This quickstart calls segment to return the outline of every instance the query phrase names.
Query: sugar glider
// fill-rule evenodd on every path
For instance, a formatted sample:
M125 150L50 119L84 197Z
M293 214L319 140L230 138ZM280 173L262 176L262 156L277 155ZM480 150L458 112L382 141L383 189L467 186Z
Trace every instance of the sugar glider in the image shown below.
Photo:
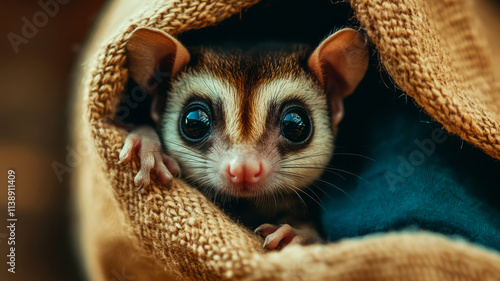
M241 46L227 45L186 47L173 37L163 31L147 28L139 28L131 35L127 48L130 77L154 96L150 115L158 127L139 126L128 135L120 155L120 162L129 161L136 155L142 165L134 180L138 187L149 186L151 172L156 173L163 184L167 185L174 175L181 173L183 178L211 196L219 195L260 199L273 198L275 205L279 205L280 194L292 193L299 199L302 190L319 178L332 157L337 126L344 115L343 99L354 91L368 68L368 51L363 36L351 28L342 29L331 35L314 48L302 44L268 43ZM292 219L279 226L262 221L255 231L265 237L264 248L278 249L291 244L310 244L318 239L316 232L305 224L295 225ZM249 216L258 217L258 212L248 210Z

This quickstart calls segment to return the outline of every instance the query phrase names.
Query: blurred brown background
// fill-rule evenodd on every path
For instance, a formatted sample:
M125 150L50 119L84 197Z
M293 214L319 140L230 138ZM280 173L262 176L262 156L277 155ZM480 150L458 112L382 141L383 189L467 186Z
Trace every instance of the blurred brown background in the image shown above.
M33 15L44 10L38 1L10 1L2 0L0 12L1 18L0 73L1 96L0 105L0 177L4 177L0 193L0 280L84 280L71 239L72 220L70 194L70 172L63 173L59 179L52 165L58 163L66 165L70 143L68 133L68 103L70 96L71 73L79 53L104 1L100 0L58 0L67 4L58 4L58 11L43 24L43 18L38 18L40 26L31 38L27 38L27 42L19 44L17 54L7 35L12 32L22 37L23 16L33 23ZM18 219L16 230L16 274L7 273L7 232L6 224L7 214L7 172L10 168L16 170L16 215ZM496 46L500 46L500 10L493 0L475 2L483 14L482 21L491 28L485 31L490 41ZM500 49L493 48L498 53L496 66L500 68ZM57 2L53 0L41 0L40 3Z
M11 32L23 37L24 17L33 23L33 16L44 10L38 0L26 1L10 1L2 0L0 11L1 26L0 71L1 98L0 103L0 173L3 177L0 193L0 280L84 280L77 262L71 239L70 230L72 221L69 197L70 172L64 173L60 182L51 164L57 162L65 165L68 152L64 148L70 144L67 134L68 124L67 104L70 96L71 73L79 53L104 1L100 0L60 0L61 4L54 0L41 0L40 3L58 3L58 10L52 6L53 16L49 15L45 25L43 16L37 16L38 29L31 38L26 38L28 42L19 44L17 54L8 37ZM7 232L6 224L7 208L7 169L14 169L16 173L16 215L18 219L16 226L16 274L7 273Z

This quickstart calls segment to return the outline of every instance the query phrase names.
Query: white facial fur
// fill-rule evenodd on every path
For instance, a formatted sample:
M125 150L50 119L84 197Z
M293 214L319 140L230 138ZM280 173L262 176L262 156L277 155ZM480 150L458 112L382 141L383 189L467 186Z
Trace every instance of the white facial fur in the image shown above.
M159 124L167 153L175 158L181 166L181 173L200 187L207 187L218 193L248 197L287 191L296 193L319 177L330 159L333 151L333 132L344 114L342 100L352 93L368 69L369 53L363 36L354 29L344 28L327 37L310 54L308 45L268 42L252 45L243 44L237 48L233 45L185 47L176 39L163 31L149 28L137 28L130 37L127 47L130 76L146 90L158 69L165 70L173 79L169 84L165 112L161 118L160 94L154 89L149 90L154 96L151 114L153 120ZM189 108L194 117L180 129L179 120L187 103L195 98L208 104ZM186 137L185 130L207 133L209 127L213 129L210 134L201 135L198 141ZM300 138L308 125L310 120L313 128L312 133L306 140ZM280 126L281 119L285 116L289 118L283 132ZM204 121L210 119L211 125Z
M264 196L275 193L292 192L307 186L320 176L332 156L334 139L326 96L315 82L305 74L300 77L285 75L262 83L253 89L252 102L254 110L252 116L252 136L242 138L241 118L251 118L243 115L241 104L243 96L231 81L214 75L207 71L188 71L181 74L172 84L170 89L165 113L161 120L163 137L168 154L175 158L181 166L181 174L194 183L213 192L242 197ZM223 108L225 126L224 135L210 135L210 148L204 152L186 144L179 132L179 119L186 101L194 95L213 101L220 100ZM313 125L313 134L309 143L303 148L281 156L277 143L286 141L279 133L279 123L269 125L266 121L271 103L279 105L291 99L299 100L308 107ZM226 170L227 164L240 158L260 160L266 173L265 180L253 185L236 186L229 181ZM276 126L264 144L259 142L264 133L270 131L269 126ZM221 122L222 118L214 116L217 121Z

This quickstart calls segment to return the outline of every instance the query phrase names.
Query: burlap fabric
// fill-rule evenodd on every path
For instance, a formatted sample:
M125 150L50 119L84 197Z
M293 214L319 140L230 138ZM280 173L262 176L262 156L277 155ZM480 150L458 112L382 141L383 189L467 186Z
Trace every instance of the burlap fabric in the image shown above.
M141 25L158 28L175 35L188 30L212 25L259 1L158 0L154 1L115 1L109 5L88 48L76 83L74 145L78 147L87 143L91 144L85 161L78 166L74 177L75 197L78 203L80 244L85 265L91 280L130 280L118 278L117 273L138 280L167 279L169 274L189 280L367 280L500 280L500 255L467 243L425 233L398 233L347 240L339 243L304 247L292 246L280 252L266 253L261 249L262 240L232 221L198 191L178 180L166 189L153 182L151 188L136 193L133 178L138 169L137 163L118 165L118 156L127 133L110 122L114 117L128 78L125 46L132 31ZM351 2L355 15L378 50L381 62L391 76L395 84L410 96L450 132L458 135L491 156L500 160L500 89L494 85L494 76L489 55L480 35L471 1L459 0L436 1L416 0L361 0Z

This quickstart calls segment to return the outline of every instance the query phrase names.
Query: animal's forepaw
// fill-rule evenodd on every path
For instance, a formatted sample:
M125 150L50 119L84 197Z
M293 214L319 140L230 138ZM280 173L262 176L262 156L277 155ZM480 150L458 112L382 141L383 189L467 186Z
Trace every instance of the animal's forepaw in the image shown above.
M134 155L140 159L140 169L134 180L136 186L140 189L150 185L151 178L150 180L151 171L154 170L161 182L166 185L169 184L173 176L179 174L179 167L176 161L172 158L163 153L159 138L153 128L147 127L140 127L129 134L126 139L119 156L119 163L129 162L134 156Z
M286 246L295 244L302 245L307 245L312 244L316 242L314 237L305 234L293 228L287 224L277 226L269 224L263 224L255 229L255 233L260 235L266 238L264 242L263 247L270 250L280 250Z

